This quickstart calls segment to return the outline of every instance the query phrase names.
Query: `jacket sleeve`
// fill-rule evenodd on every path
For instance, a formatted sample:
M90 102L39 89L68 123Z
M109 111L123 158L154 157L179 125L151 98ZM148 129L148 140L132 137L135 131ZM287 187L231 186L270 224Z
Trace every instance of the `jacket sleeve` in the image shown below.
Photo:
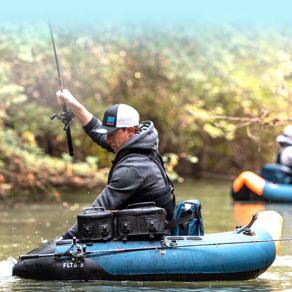
M88 136L92 139L93 143L94 142L103 148L110 152L112 152L114 153L113 149L111 148L109 144L107 144L107 135L105 134L99 134L95 132L91 131L102 125L101 121L95 117L93 115L93 117L89 123L85 126L83 128Z
M73 226L62 235L63 239L73 239L71 238L76 237L77 239L78 235L78 225L76 222Z
M110 182L103 190L93 203L91 207L103 207L107 210L115 210L119 209L121 205L127 201L130 197L140 189L144 182L143 178L141 174L136 167L130 164L128 165L125 163L120 163L116 167ZM68 238L78 237L78 225L76 222L71 228L61 236L65 239L70 239Z
M281 164L289 167L292 168L292 146L288 146L286 147L281 151L280 158L280 162Z
M134 194L138 192L138 191L143 185L144 180L141 174L135 166L131 165L127 165L124 163L116 167L110 182L103 190L93 203L91 207L103 207L107 210L114 210L118 209Z

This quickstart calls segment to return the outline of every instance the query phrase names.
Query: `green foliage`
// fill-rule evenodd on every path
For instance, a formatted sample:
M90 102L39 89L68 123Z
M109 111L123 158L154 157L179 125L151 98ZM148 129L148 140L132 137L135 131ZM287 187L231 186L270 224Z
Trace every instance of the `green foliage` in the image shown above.
M62 159L50 156L44 154L37 144L32 133L27 130L20 138L16 131L11 129L0 129L0 199L7 201L8 198L13 196L14 202L27 199L27 194L32 193L35 200L41 195L40 200L60 200L59 193L56 188L60 186L72 189L81 188L95 188L104 185L107 177L108 169L97 170L96 163L98 160L92 157L88 157L85 162L73 163L72 158L67 154L62 154ZM26 196L23 197L23 191Z
M178 163L179 158L178 155L177 155L173 153L167 153L162 156L162 157L164 164L165 169L167 174L171 181L174 181L183 182L183 178L178 175L175 171L174 169L175 167Z
M23 88L15 83L10 81L8 77L9 74L11 69L11 65L7 62L1 62L0 65L0 89L1 87L0 96L0 126L8 119L8 115L7 112L10 107L10 106L22 103L26 100L26 96L22 93Z
M164 164L165 169L167 174L171 181L175 181L182 182L184 181L183 177L179 176L177 172L175 171L175 167L176 167L179 161L179 157L177 154L171 153L165 153L162 157ZM182 153L180 156L188 160L192 163L196 163L198 162L198 158L195 156L185 154L187 153Z
M264 162L271 161L276 150L275 138L288 122L278 123L279 118L289 118L291 109L292 63L291 55L292 47L290 33L211 27L172 28L168 30L161 28L111 27L77 28L54 27L54 33L63 83L81 103L96 116L101 119L106 108L118 102L131 104L139 111L141 120L152 120L159 132L159 149L161 153L176 153L179 157L194 156L191 160L195 162L199 159L197 165L199 170L233 174L237 174L244 169L254 170L259 168ZM12 29L2 27L0 37L0 71L1 99L0 116L2 128L11 128L19 138L26 131L31 132L37 143L44 153L61 158L67 146L66 136L62 125L57 120L51 121L50 116L54 113L61 114L61 106L56 102L55 93L59 89L53 51L48 27L20 27ZM105 167L109 167L113 155L92 144L77 121L73 120L71 127L75 152L73 161L69 156L63 156L63 163L72 163L72 171L76 171L80 175L89 169L78 164L83 161L93 169L98 166L100 171ZM264 123L251 123L248 129L240 127L245 124L226 119L217 119L216 116L226 116L248 118L264 118ZM33 152L31 144L21 145L23 151ZM190 113L208 117L203 119ZM73 167L76 163L78 171Z

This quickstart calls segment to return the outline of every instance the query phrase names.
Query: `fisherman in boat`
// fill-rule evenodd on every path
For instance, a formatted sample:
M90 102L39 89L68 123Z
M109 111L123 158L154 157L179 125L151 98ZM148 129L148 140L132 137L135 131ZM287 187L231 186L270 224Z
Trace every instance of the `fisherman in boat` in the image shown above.
M133 107L123 104L117 104L107 109L104 114L103 123L91 114L83 105L79 103L69 91L65 89L56 93L59 103L62 105L66 104L72 111L83 127L87 135L97 144L108 151L115 153L111 170L110 169L107 185L93 203L91 207L102 207L108 210L124 209L130 204L144 202L154 201L156 206L164 208L167 212L166 219L168 223L173 217L173 212L175 204L174 196L171 200L172 189L171 183L165 174L163 163L158 151L158 133L154 126L153 122L149 121L139 123L139 114ZM65 239L69 239L78 236L78 228L77 223L61 236Z
M289 167L291 170L292 168L292 125L287 125L289 126L286 126L283 132L283 135L279 135L276 140L280 145L281 148L280 149L277 154L275 162L282 165Z

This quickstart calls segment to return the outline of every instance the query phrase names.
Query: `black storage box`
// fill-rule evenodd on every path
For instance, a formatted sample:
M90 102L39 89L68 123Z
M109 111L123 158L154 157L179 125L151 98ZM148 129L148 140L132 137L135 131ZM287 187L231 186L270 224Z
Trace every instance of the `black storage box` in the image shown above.
M141 240L162 239L165 233L165 221L166 211L162 208L156 207L154 202L148 203L142 203L130 205L126 209L116 212L117 228L117 235L125 241L129 239L132 240Z
M114 232L114 215L110 212L106 211L101 207L96 208L92 208L84 209L82 213L77 214L78 230L78 235L79 239L84 240L108 240L113 238Z

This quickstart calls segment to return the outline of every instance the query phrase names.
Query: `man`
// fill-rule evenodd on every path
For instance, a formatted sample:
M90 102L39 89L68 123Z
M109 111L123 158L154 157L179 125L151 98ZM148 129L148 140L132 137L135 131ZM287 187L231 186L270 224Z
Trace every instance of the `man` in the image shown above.
M287 166L291 169L292 169L292 125L287 125L289 126L286 126L283 132L283 135L279 135L277 138L277 142L279 143L281 147L276 157L276 161L275 162L282 165Z
M165 208L167 212L166 220L169 221L173 218L173 203L171 197L172 190L165 174L162 161L158 151L158 133L151 121L143 122L139 125L139 114L135 109L127 105L121 104L117 104L107 109L102 122L91 114L85 107L78 102L68 90L63 90L63 92L58 91L56 95L60 104L66 104L72 111L83 127L85 131L93 141L106 150L115 153L115 157L112 161L113 165L109 174L108 184L107 185L93 203L91 207L103 207L108 210L114 210L126 208L127 205L140 202L154 201L157 206ZM77 223L61 236L65 239L71 238L78 235L78 228Z

